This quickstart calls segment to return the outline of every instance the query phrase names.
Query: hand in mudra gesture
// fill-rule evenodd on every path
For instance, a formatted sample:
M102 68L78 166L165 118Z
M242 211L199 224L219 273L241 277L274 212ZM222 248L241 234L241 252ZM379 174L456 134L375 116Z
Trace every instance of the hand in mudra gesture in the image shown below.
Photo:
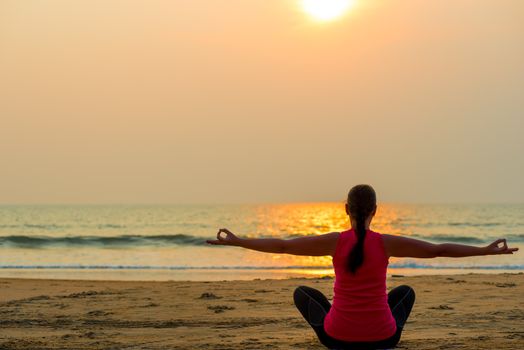
M233 246L237 245L240 240L237 236L227 229L225 228L221 228L217 233L217 239L215 240L209 240L205 241L209 244L216 245L228 245Z
M507 245L506 239L498 239L486 247L487 253L491 255L504 254L513 254L513 252L518 251L518 248L509 248Z

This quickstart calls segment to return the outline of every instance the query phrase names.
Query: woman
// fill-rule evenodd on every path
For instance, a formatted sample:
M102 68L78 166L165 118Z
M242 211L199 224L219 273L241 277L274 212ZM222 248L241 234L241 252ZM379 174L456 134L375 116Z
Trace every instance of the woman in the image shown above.
M331 349L382 349L395 347L399 341L403 328L412 308L415 298L415 291L407 285L400 286L386 293L386 273L389 257L433 258L438 257L461 257L500 254L511 254L519 248L508 248L505 239L500 239L485 247L478 247L456 244L436 244L404 237L377 233L369 229L372 220L376 212L376 193L370 185L357 185L350 190L345 207L351 222L351 229L343 232L336 232L287 240L277 239L245 239L237 237L227 229L219 229L216 240L206 241L210 244L237 246L262 252L314 256L324 256L331 255L335 273L334 294L332 306L322 293L310 287L300 286L294 291L294 301L300 312L316 333L321 343Z

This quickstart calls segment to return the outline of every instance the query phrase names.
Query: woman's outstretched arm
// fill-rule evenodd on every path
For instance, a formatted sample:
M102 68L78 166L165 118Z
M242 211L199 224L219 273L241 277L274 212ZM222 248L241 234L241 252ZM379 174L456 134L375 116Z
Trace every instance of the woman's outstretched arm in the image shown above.
M435 244L420 240L410 238L384 234L382 235L385 249L389 256L398 257L428 258L441 257L462 257L488 255L507 254L512 254L519 249L507 247L506 239L499 239L495 241L487 246L481 247L459 244L448 243L440 244Z
M263 252L298 255L315 256L325 256L334 254L339 233L335 232L317 236L309 236L286 240L284 239L256 239L242 238L238 237L227 229L223 228L218 231L216 240L207 240L206 243L214 245L223 245L236 246L244 248Z

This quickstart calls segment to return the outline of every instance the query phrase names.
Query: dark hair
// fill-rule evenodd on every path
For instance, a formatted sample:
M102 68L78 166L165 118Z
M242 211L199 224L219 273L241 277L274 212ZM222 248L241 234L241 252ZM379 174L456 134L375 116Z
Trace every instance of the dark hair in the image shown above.
M366 220L373 212L376 208L376 194L373 188L368 185L356 185L348 193L347 203L348 213L352 219L356 222L355 232L357 237L357 241L350 253L347 262L349 271L354 274L363 263L364 259L364 253L363 249L366 232L365 224Z

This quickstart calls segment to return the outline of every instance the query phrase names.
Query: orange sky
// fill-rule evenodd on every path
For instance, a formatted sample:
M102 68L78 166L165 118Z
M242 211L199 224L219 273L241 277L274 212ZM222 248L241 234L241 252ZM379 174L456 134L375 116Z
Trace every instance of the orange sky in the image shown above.
M342 200L350 186L360 182L372 183L384 201L445 202L523 202L522 176L524 172L524 2L517 0L394 1L358 0L352 11L335 22L317 23L303 13L295 0L128 0L25 1L7 0L0 1L0 144L0 203L198 203Z

